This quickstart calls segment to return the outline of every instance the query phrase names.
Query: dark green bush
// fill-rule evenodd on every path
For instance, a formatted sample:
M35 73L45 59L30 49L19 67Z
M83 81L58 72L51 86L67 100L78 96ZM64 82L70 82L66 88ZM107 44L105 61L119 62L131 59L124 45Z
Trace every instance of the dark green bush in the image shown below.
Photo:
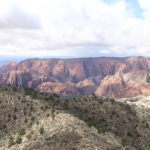
M18 135L16 141L17 144L21 144L22 143L22 139L20 135Z
M18 132L18 134L22 136L25 135L25 128L20 128Z
M122 138L121 140L121 144L124 146L126 146L128 144L128 140L126 138Z
M12 137L9 137L8 142L8 148L12 147L11 146L15 144L14 137L10 136Z
M41 127L39 132L40 132L41 135L45 134L44 133L44 129L45 128Z

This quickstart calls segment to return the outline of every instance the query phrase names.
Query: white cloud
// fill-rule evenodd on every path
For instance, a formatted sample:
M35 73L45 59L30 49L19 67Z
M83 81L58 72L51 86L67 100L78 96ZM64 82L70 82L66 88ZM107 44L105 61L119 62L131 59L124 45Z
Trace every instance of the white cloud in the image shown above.
M102 54L122 56L127 55L150 55L150 45L149 41L150 37L150 3L146 0L138 0L141 7L145 10L143 16L144 14L145 19L136 18L133 10L127 10L127 3L123 0L119 0L111 5L101 0L31 0L0 0L0 55L16 55L20 56L22 55L38 57L43 56L91 56L97 56Z
M99 51L99 53L107 55L108 54L110 54L110 51L105 49L103 49Z
M40 24L36 18L30 15L25 12L24 12L17 7L13 7L13 9L12 7L9 13L2 16L1 15L0 22L0 29L7 28L15 28L30 29L36 29L40 28Z

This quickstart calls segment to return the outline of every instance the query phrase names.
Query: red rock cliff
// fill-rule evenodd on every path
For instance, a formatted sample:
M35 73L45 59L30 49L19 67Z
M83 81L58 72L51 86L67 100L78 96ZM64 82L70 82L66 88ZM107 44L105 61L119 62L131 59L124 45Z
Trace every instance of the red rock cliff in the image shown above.
M64 96L70 96L86 94L95 93L100 96L119 97L131 97L143 94L146 95L150 95L150 58L146 57L137 57L115 58L106 58L100 57L102 58L89 58L67 59L30 59L23 61L19 63L11 63L1 67L0 70L0 84L13 84L21 86L26 86L31 87L43 92L47 92L51 93L54 92Z

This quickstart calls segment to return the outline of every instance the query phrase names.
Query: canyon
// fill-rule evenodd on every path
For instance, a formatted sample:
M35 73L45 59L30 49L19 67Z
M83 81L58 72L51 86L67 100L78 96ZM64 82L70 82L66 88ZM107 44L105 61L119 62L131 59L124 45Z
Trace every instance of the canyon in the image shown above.
M41 92L48 93L56 93L61 96L66 96L68 97L84 95L95 93L96 95L101 96L117 98L126 98L135 97L141 95L150 95L150 57L126 57L122 58L108 57L92 57L90 58L84 58L62 59L37 59L39 58L31 59L27 59L18 63L14 62L9 63L0 67L0 84L5 85L9 84L14 85L26 87L33 88Z

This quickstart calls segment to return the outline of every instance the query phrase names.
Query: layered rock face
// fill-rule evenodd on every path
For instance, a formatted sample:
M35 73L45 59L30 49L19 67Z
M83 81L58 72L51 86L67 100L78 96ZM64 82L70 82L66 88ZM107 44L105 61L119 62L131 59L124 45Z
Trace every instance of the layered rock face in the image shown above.
M62 96L74 96L95 93L100 96L117 97L117 98L128 97L133 97L139 95L150 95L150 58L146 57L137 57L115 58L108 58L103 57L99 58L89 58L67 59L30 59L23 61L19 63L11 63L1 67L0 70L0 84L4 85L5 84L12 84L21 86L25 86L29 87L34 88L42 92L56 93Z

